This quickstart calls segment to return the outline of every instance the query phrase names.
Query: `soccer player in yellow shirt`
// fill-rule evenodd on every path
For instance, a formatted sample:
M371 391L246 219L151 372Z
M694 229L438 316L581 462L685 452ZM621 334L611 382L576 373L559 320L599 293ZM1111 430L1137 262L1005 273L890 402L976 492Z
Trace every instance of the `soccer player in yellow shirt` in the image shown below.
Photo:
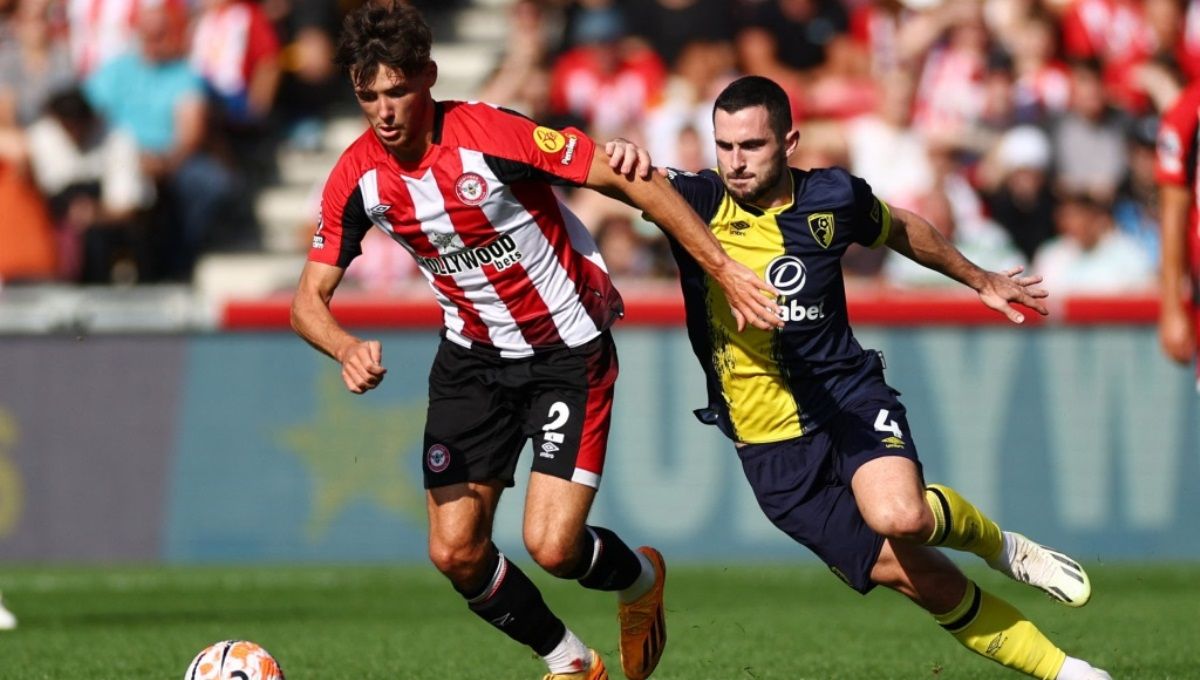
M758 273L778 292L782 329L739 331L722 291L677 244L671 244L680 269L690 341L707 378L709 406L696 413L703 422L715 425L732 440L762 510L777 527L818 555L844 582L863 594L880 584L902 593L931 614L937 623L968 649L1029 676L1050 680L1105 680L1109 674L1063 652L1011 604L982 590L936 547L972 552L1009 577L1036 587L1070 607L1084 606L1092 594L1088 576L1075 560L1002 528L948 486L926 483L899 394L884 382L882 355L860 347L848 324L841 258L850 243L889 248L976 290L982 303L1020 324L1025 318L1014 302L1046 315L1040 276L1024 276L1020 267L998 274L973 265L923 218L878 199L865 181L838 168L803 171L787 167L787 159L798 143L786 93L772 80L752 75L735 81L718 96L713 110L718 169L694 173L667 171L669 180L706 222L729 255Z

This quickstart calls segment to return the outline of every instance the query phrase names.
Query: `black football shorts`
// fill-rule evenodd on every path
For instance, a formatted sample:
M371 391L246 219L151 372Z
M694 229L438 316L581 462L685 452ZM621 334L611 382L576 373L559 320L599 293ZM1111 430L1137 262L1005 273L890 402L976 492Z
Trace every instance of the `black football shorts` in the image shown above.
M501 481L507 486L513 486L516 464L527 440L533 439L532 470L597 488L604 464L618 364L616 348L608 331L581 347L549 350L527 358L509 359L466 348L443 339L430 371L428 411L424 439L424 484L426 489L465 482Z
M846 583L863 594L872 589L870 573L878 558L884 539L867 525L858 508L852 492L851 479L860 466L877 458L896 455L912 459L921 468L906 417L906 410L898 399L899 393L887 386L881 379L871 382L859 393L854 404L840 410L828 421L815 430L800 437L778 442L744 445L737 450L744 472L763 511L775 526L814 552Z

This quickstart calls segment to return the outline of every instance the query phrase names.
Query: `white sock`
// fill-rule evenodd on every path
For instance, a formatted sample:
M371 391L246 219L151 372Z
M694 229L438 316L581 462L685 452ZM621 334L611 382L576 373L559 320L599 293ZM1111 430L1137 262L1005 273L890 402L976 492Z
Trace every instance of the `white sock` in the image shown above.
M1072 657L1068 656L1055 679L1058 680L1098 680L1102 678L1110 678L1110 676L1105 672L1095 668L1085 661Z
M1016 548L1015 543L1008 531L1002 531L1002 547L999 553L995 559L989 561L988 564L994 568L1001 569L1007 572L1008 568L1012 563L1014 559L1014 553Z
M567 674L579 672L588 668L590 664L591 656L590 649L568 628L562 639L550 653L543 657L551 674Z
M641 571L637 579L627 588L618 592L619 602L624 603L629 603L641 597L652 589L656 580L654 566L644 554L639 551L634 551L641 565Z

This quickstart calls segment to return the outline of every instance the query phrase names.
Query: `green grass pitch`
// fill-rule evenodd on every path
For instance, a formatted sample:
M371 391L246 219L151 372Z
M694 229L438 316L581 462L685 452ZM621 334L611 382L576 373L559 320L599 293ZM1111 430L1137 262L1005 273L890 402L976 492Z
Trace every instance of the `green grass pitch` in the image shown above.
M539 660L474 617L431 566L135 567L6 567L0 570L0 587L21 623L17 630L0 634L0 679L108 680L181 678L193 655L209 643L228 638L252 639L273 651L291 680L458 680L539 679L545 670ZM667 595L669 645L654 680L947 679L1019 677L967 652L901 596L880 589L864 598L851 591L820 566L806 563L794 566L670 567ZM982 586L1011 600L1065 650L1108 669L1118 679L1200 678L1200 607L1200 565L1088 565L1095 593L1089 606L1073 611L985 569L969 569ZM554 580L528 569L557 613L588 643L601 651L615 680L620 679L614 597Z

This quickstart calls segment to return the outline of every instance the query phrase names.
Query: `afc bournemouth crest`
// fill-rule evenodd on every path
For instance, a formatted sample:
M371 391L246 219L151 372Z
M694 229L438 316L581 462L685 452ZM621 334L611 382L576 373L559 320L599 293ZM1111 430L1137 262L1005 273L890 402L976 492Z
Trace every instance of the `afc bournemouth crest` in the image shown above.
M835 231L834 213L826 212L810 214L807 219L809 228L817 242L824 248L828 248L832 242Z
M460 201L466 205L477 206L484 202L487 195L487 186L486 182L482 176L473 172L466 172L457 179L455 186L455 192Z
M450 463L450 453L444 445L436 444L429 448L426 454L426 463L427 467L431 472L438 473L445 471L448 467Z

